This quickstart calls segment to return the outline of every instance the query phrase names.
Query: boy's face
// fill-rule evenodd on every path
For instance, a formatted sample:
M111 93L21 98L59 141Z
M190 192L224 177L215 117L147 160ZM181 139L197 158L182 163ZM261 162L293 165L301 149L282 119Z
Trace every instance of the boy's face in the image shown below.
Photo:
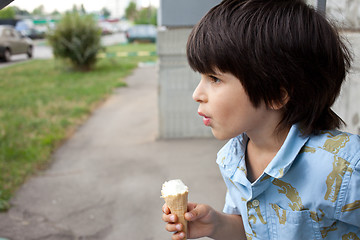
M273 110L266 107L264 103L260 104L256 109L250 101L241 83L236 77L229 73L216 72L218 73L211 75L202 74L200 82L195 90L193 94L193 99L199 103L198 113L203 117L204 124L211 127L213 135L218 139L225 140L239 135L244 132L256 134L265 125Z

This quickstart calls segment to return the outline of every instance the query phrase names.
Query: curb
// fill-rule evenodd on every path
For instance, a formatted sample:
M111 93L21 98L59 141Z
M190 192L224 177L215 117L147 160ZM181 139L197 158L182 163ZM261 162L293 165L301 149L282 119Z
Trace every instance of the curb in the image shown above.
M98 56L101 58L106 58L123 57L128 57L145 56L157 56L157 53L153 51L139 51L137 52L120 52L104 53L100 53Z

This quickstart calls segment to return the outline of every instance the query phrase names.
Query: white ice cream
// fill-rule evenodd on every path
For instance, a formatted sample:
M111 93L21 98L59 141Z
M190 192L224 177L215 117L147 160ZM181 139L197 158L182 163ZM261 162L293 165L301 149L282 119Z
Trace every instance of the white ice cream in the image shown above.
M162 197L165 197L170 195L174 195L181 194L188 191L188 187L179 179L177 179L173 180L167 181L163 183L161 193L162 193Z

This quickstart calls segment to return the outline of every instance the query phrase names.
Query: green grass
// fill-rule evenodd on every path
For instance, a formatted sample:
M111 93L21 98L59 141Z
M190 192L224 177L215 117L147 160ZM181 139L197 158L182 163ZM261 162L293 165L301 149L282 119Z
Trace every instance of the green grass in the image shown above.
M38 171L46 168L50 162L52 153L80 124L84 122L94 109L111 94L114 88L127 85L123 80L137 65L139 61L156 61L157 57L151 56L147 57L122 57L106 58L99 60L94 71L83 73L67 70L65 66L57 60L34 60L0 69L0 196L0 210L5 210L9 207L8 201L15 192L27 178ZM155 44L138 44L136 45L120 45L108 47L106 52L133 51L155 51Z
M106 48L107 51L110 52L122 51L126 52L126 51L130 52L141 51L156 51L156 49L155 44L139 44L133 43L135 44L123 44L115 45L107 47Z

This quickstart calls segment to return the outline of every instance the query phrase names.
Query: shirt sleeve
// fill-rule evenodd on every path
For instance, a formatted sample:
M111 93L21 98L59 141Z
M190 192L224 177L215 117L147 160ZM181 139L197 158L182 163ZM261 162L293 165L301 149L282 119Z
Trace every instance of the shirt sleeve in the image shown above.
M358 156L357 162L354 167L351 171L350 177L348 183L347 189L344 196L344 200L340 202L340 208L339 220L355 226L360 228L360 190L359 192L360 186L360 153Z
M236 206L229 193L229 191L227 191L226 195L225 204L223 210L224 213L231 214L241 215L240 212L240 211Z

